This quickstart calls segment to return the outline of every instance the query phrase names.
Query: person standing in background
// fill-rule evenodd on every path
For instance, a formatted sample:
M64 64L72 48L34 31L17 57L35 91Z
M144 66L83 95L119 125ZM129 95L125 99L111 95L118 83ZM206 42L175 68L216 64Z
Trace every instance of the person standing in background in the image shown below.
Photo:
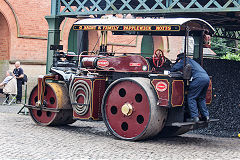
M13 74L14 74L17 80L17 95L16 99L18 104L20 104L22 99L22 83L24 76L23 70L20 66L20 62L18 61L16 61L15 64L15 69L13 70Z

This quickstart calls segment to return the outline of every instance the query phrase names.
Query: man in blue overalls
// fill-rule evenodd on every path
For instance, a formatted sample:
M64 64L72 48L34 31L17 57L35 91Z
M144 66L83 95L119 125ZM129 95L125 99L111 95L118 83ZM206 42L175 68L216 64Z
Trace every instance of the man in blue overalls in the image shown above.
M199 117L198 108L198 106L201 114L202 114L204 122L205 121L209 121L209 113L206 104L206 95L210 80L208 75L204 69L195 61L189 58L186 58L186 62L190 64L191 66L191 70L192 78L191 78L189 87L187 101L188 99L188 106L190 111L191 119L186 120L188 121L197 122L199 121ZM176 64L171 68L170 72L178 71L182 70L184 65L184 54L182 53L177 56Z

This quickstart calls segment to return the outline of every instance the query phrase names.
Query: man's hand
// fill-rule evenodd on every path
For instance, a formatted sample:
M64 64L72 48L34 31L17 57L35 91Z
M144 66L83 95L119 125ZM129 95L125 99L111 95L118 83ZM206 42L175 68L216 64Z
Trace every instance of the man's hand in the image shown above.
M19 79L24 78L24 74L22 74L18 77L15 78Z

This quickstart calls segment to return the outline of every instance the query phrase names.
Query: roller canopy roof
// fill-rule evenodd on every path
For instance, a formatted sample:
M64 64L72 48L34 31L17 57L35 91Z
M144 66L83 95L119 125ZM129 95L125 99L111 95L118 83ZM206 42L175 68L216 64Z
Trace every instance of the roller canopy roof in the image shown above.
M76 30L90 30L115 31L119 33L121 31L127 31L125 32L133 31L138 32L134 34L136 34L142 32L152 32L153 34L151 35L157 34L161 35L161 33L159 33L160 32L165 32L165 34L180 35L184 35L187 25L191 32L203 31L203 30L207 31L210 35L214 33L214 29L210 24L205 21L201 19L195 18L176 18L154 19L149 18L141 19L122 19L118 18L98 19L93 18L91 19L86 19L80 20L74 23L73 29ZM153 33L157 31L158 33Z

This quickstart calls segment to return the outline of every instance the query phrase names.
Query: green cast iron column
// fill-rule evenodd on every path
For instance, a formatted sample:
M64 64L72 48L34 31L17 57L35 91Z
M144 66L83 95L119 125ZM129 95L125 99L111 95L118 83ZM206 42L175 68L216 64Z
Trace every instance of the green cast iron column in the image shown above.
M47 52L47 58L46 69L46 73L48 74L52 65L53 61L53 56L55 51L51 50L50 49L50 45L59 45L60 39L60 29L59 29L61 24L64 19L64 17L60 17L56 16L52 15L54 16L46 16L45 19L47 20L49 27L48 31L48 35Z

